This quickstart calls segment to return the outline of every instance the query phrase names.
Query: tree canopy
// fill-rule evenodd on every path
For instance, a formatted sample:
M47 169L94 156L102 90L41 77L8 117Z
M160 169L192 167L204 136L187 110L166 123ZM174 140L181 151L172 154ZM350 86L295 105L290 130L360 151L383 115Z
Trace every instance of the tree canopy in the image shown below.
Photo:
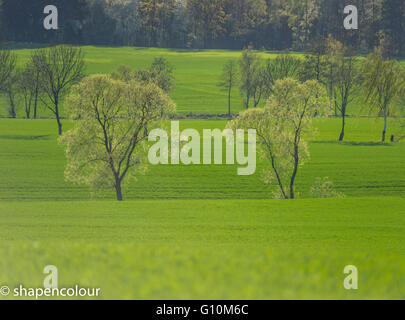
M68 161L65 173L67 179L73 182L87 185L94 191L111 188L115 189L117 200L123 200L122 188L131 178L143 173L145 169L147 132L145 128L160 120L169 112L174 111L175 105L164 91L153 82L141 83L132 80L128 82L113 79L107 75L93 75L86 78L75 87L69 98L68 108L71 117L81 120L76 122L74 129L67 132L60 138L60 142L66 146L66 153Z
M60 29L44 32L42 22L44 17L43 9L48 3L44 0L31 1L21 0L4 0L0 5L0 20L2 24L0 39L11 41L50 43L103 44L188 48L218 48L241 49L250 45L257 49L263 48L277 50L305 50L311 47L316 39L325 38L329 35L341 42L356 48L363 52L371 52L376 45L383 45L385 54L391 56L405 54L405 2L401 0L354 0L349 3L358 7L360 30L345 30L343 23L346 16L344 12L345 2L340 0L164 0L54 0L52 4L58 7Z

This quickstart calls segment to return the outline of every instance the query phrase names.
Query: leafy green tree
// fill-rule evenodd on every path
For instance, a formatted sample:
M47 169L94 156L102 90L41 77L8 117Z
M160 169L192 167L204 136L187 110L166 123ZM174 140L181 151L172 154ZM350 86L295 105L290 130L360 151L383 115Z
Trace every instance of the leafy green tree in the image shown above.
M230 61L227 61L223 68L221 76L218 85L228 92L228 116L231 117L231 102L232 90L235 85L236 85L237 81L238 74L238 70L236 62L232 60L228 60Z
M370 107L372 111L375 110L384 117L384 126L382 134L382 142L385 142L386 137L388 117L393 113L393 101L400 97L404 89L405 83L405 73L403 68L396 60L383 60L380 51L376 51L369 55L367 59L363 64L362 69L364 95L365 101Z
M147 125L151 126L155 122L160 120L169 112L174 110L174 104L163 90L153 83L139 83L133 80L127 83L119 80L115 80L106 75L93 75L86 78L75 87L69 98L68 109L72 118L81 118L75 124L75 128L67 132L60 138L60 142L66 146L67 166L65 172L66 177L69 181L87 185L95 191L111 188L115 189L117 201L123 201L122 188L129 182L130 178L142 173L146 169L144 165L146 153L145 149L147 137L144 130Z
M266 162L266 167L263 174L264 182L270 184L275 181L279 191L275 196L285 199L294 199L296 195L294 186L298 171L309 155L308 145L303 138L304 133L311 133L311 122L315 113L322 115L326 113L327 105L318 102L316 98L320 91L320 85L313 79L302 84L291 78L285 79L276 81L273 92L265 108L259 108L247 110L239 114L238 118L229 123L228 127L235 129L256 129L258 140L258 149Z

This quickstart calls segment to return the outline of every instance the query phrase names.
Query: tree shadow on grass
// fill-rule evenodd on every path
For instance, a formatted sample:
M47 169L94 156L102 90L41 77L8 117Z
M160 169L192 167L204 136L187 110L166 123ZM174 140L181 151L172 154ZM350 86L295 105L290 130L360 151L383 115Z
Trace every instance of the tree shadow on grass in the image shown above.
M345 141L341 142L337 141L330 140L328 141L313 141L310 143L321 144L332 144L348 146L359 146L378 147L376 146L383 147L391 147L395 144L391 143L375 142L365 142Z
M48 139L52 136L50 135L40 135L36 136L26 135L0 135L0 139L11 140L28 140L26 141L35 140L50 140Z

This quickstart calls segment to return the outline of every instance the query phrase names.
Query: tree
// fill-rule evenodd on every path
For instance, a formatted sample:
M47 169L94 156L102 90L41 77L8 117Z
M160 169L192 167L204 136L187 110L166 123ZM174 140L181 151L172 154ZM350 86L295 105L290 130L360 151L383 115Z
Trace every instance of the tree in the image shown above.
M176 11L180 6L184 6L183 1L169 0L142 0L140 4L140 14L142 22L141 36L144 44L148 46L164 46L168 47L174 32L174 28L178 25L174 23ZM184 18L183 21L177 21L181 24L185 23Z
M2 29L3 31L4 29L2 25L3 23L2 14L3 16L3 10L2 5L3 7L3 2L4 1L0 0L0 45L3 40L4 36Z
M381 9L382 7L381 16L381 31L382 41L383 55L387 57L398 56L402 51L403 42L404 40L403 35L405 31L405 5L403 0L382 0Z
M17 71L15 70L17 58L15 54L9 50L0 50L0 92L4 92L6 94L9 101L9 106L7 111L9 116L12 118L16 118L16 104L15 100L16 98L17 88L15 84L17 79Z
M62 133L62 127L60 111L60 105L63 98L68 92L70 88L81 80L84 76L84 63L82 50L78 48L67 46L59 46L46 49L41 49L35 52L32 57L32 61L34 66L39 73L39 81L40 87L45 96L41 99L44 105L55 115L58 126L58 132L60 136Z
M237 65L234 60L230 60L228 61L227 61L223 68L222 72L218 86L223 87L228 93L228 116L231 117L231 95L233 86L236 84L237 80L238 71L237 69Z
M347 108L349 104L352 100L352 96L356 88L359 83L359 74L358 69L356 63L356 59L352 51L348 48L346 55L342 57L337 61L336 70L336 76L334 88L334 93L336 108L339 112L342 118L342 125L341 132L339 137L339 141L343 141L345 132L345 128L347 112Z
M115 80L106 75L93 75L86 78L75 87L69 98L68 106L71 117L81 119L75 123L75 128L67 132L60 138L60 142L66 146L67 166L65 172L66 178L71 182L86 184L96 191L108 188L115 188L117 201L123 201L122 186L138 173L142 173L145 169L143 165L146 154L145 150L147 135L144 130L146 126L160 120L169 112L174 110L175 106L165 92L152 82L146 83L139 83L133 80L127 83L119 80Z
M17 101L18 88L17 84L19 77L20 72L14 69L9 75L7 79L3 82L2 90L1 91L5 93L7 97L9 104L7 110L8 116L12 118L16 118L17 114Z
M399 63L394 60L390 60L384 61L381 56L381 52L378 50L368 56L367 60L363 64L362 69L364 94L365 102L369 104L371 110L377 110L378 114L384 116L384 126L382 134L382 142L385 142L386 136L388 118L393 111L392 109L393 101L401 95L404 89L405 83L405 72Z
M174 68L167 59L161 57L157 57L159 58L155 58L150 68L150 79L154 80L157 85L163 90L167 93L171 92L174 88L174 76L173 74Z
M29 91L33 96L33 118L35 119L37 118L38 110L38 104L40 97L41 93L42 94L40 86L40 75L41 75L40 71L35 65L34 61L35 51L31 56L30 60L26 66L27 76L29 75L29 80L28 82L27 80L25 85Z
M322 79L322 75L325 74L326 63L325 54L325 44L322 38L318 37L312 44L305 57L305 60L300 71L299 77L301 81L316 80L321 83Z
M24 109L27 120L31 118L31 112L33 111L34 115L33 116L34 120L36 118L37 110L37 104L39 91L38 86L38 73L28 64L25 69L19 72L16 85L20 94L23 97Z
M302 66L302 61L298 58L291 55L283 54L278 56L274 59L268 59L264 71L264 81L266 86L267 98L273 91L273 87L276 81L288 78L298 79L301 72Z
M111 76L115 79L125 81L123 82L128 82L132 80L135 80L139 82L153 82L164 91L169 94L174 88L174 79L173 72L174 68L165 58L159 57L161 58L155 58L152 64L149 69L139 69L131 70L130 67L122 65L116 70L112 72Z
M326 41L326 68L325 72L323 76L323 84L324 82L329 95L329 102L330 110L332 110L334 105L335 107L334 112L336 117L337 115L336 103L333 103L334 93L334 89L336 78L337 70L336 72L337 67L337 63L342 59L343 53L343 47L342 43L336 40L330 35L329 36Z
M224 9L224 0L207 0L203 1L199 0L187 0L187 10L190 21L192 36L198 41L197 46L207 48L212 45L212 41L216 40L220 36L225 33L225 25L228 17Z
M257 76L260 75L262 67L260 56L250 48L243 50L239 63L240 76L239 89L241 95L244 99L244 104L246 109L248 109L250 104L250 100L254 92L255 88L255 84L257 84Z
M17 61L16 55L9 50L0 50L0 90L3 88L6 82L14 71L16 64L16 59Z
M116 26L116 20L109 14L107 5L105 0L88 0L88 13L86 18L83 22L83 37L85 42L98 45L112 44L117 37L113 34L117 31ZM121 40L125 40L122 37Z
M229 123L228 127L235 129L257 129L258 147L267 164L263 177L266 184L276 181L279 191L276 196L285 199L294 199L296 195L294 186L299 167L303 165L304 161L309 155L307 144L303 139L303 134L310 131L312 118L315 113L322 115L326 113L327 107L322 103L318 103L316 97L320 91L320 85L313 79L302 84L291 78L276 81L273 93L265 107L245 111L239 114L238 118Z
M115 35L120 39L120 43L127 45L135 45L135 37L139 30L141 26L142 22L139 13L139 5L138 0L112 0L109 4L108 10L107 11L109 15L115 22Z

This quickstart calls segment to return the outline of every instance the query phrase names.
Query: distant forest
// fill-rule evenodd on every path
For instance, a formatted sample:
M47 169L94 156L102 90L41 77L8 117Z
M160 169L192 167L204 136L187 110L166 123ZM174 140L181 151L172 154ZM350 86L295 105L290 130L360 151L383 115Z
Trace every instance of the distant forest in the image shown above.
M387 56L405 56L405 0L399 0L162 0L0 0L0 38L1 42L61 43L101 45L163 47L193 49L207 48L240 49L250 45L257 49L305 51L329 35L362 53L370 52L375 46L380 46ZM43 28L44 7L50 4L57 6L59 13L59 30L47 31ZM344 30L343 21L345 17L344 10L345 5L354 5L358 8L359 18L359 30Z

